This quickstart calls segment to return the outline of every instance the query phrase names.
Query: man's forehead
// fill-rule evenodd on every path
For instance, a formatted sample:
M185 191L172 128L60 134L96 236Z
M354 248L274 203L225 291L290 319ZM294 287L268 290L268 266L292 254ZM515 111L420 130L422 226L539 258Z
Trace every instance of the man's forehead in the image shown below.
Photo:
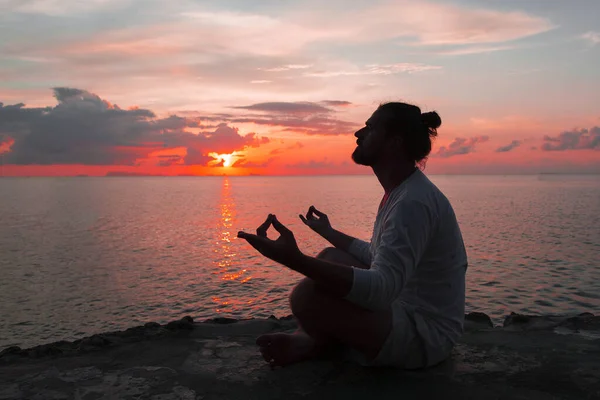
M383 118L383 112L380 110L376 110L369 118L366 122L366 124L374 125L381 121Z

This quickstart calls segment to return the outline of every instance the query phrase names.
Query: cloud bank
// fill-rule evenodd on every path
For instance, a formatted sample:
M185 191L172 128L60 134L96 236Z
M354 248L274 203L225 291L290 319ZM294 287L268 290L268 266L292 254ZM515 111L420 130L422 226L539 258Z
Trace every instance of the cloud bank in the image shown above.
M4 105L0 102L0 131L3 143L11 142L10 149L5 156L5 163L24 165L76 164L93 165L136 165L139 159L147 158L154 152L185 147L185 155L161 157L157 165L169 165L176 163L187 165L205 165L214 160L208 153L229 153L249 147L255 147L268 142L268 138L260 138L254 133L241 135L237 129L225 123L218 124L215 130L205 131L200 118L191 118L174 115L159 119L151 110L135 108L124 109L101 98L97 95L81 89L60 87L54 89L54 96L58 104L52 107L26 108L24 104Z

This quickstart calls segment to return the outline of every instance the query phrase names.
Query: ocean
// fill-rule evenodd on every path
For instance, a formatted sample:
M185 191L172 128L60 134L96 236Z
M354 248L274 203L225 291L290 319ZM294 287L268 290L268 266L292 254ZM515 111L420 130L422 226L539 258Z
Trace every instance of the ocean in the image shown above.
M369 240L375 214L383 192L374 176L274 177L224 177L0 178L0 349L13 345L27 347L59 340L72 340L97 333L124 329L151 321L163 323L189 315L198 320L220 316L242 318L289 315L288 293L301 276L261 256L244 241L236 238L238 230L253 231L272 212L295 233L300 249L313 256L329 244L303 224L297 216L313 205L328 215L334 227L356 237ZM456 212L470 258L467 276L467 311L486 312L499 324L511 312L538 314L598 313L600 309L600 175L458 176L430 175L430 179L448 196Z

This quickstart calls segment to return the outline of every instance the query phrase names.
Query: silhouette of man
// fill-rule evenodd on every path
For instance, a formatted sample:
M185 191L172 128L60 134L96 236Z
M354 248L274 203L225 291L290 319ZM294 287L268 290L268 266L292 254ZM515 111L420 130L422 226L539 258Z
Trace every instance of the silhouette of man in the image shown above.
M378 210L370 244L333 229L326 215L311 206L302 221L334 246L325 249L316 258L305 255L298 248L293 233L271 214L257 230L256 235L243 232L237 233L263 255L306 276L290 294L291 309L300 327L294 334L280 333L266 334L259 337L257 343L265 360L273 366L283 366L318 356L328 349L341 348L354 360L364 366L391 366L410 369L430 366L447 359L457 339L463 334L467 257L460 229L450 202L420 169L431 150L431 141L442 121L436 112L423 113L415 105L393 102L380 105L362 128L356 132L357 146L352 155L355 163L371 167L385 192ZM267 238L267 230L272 225L281 235L275 241Z

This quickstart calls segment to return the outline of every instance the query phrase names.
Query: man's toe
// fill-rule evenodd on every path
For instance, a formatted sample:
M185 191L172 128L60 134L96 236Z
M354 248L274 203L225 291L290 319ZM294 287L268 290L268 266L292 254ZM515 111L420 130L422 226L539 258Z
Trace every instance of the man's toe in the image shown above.
M266 362L271 362L273 359L272 355L270 352L268 347L260 347L260 351L263 358Z

